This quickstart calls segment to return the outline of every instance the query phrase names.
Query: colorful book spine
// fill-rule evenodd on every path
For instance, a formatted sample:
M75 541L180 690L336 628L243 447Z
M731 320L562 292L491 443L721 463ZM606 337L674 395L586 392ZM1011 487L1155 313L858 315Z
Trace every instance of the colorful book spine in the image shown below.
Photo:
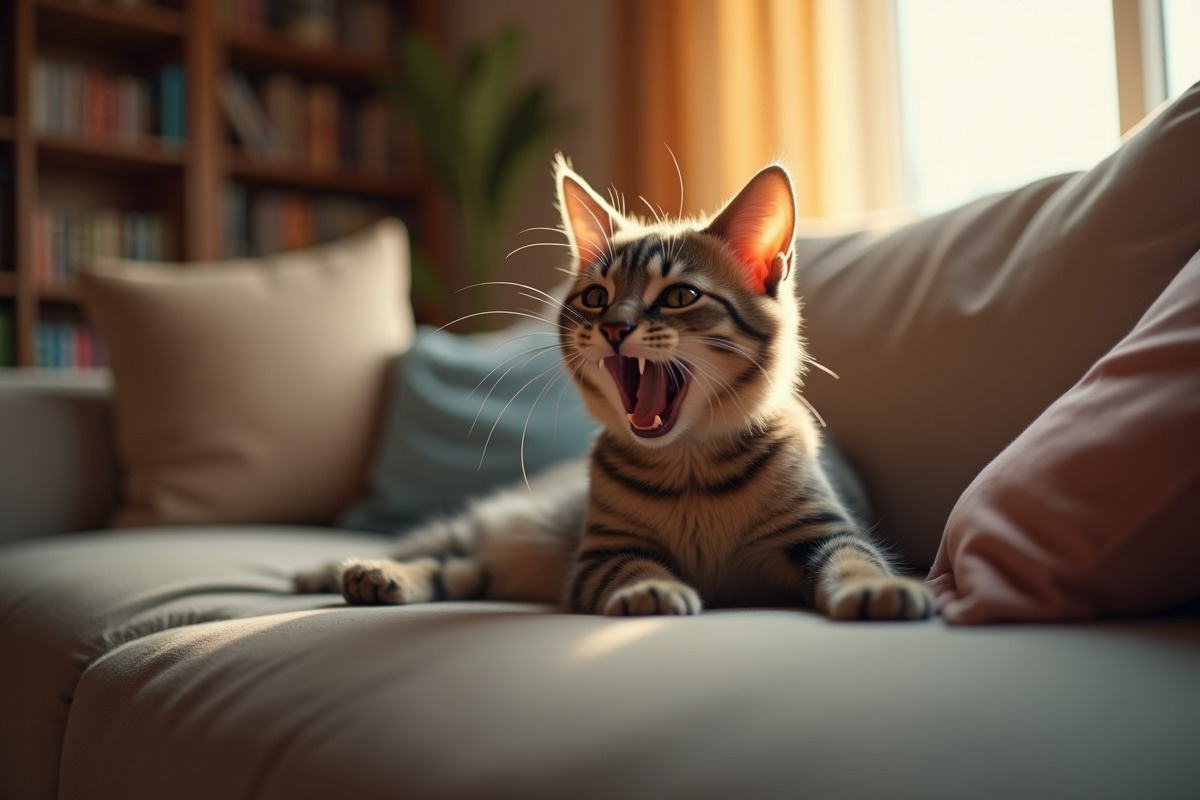
M163 260L170 257L172 242L166 219L158 213L124 211L111 208L103 208L86 212L52 207L40 207L35 210L33 230L33 258L35 283L43 288L68 284L81 266L90 258L96 256L111 256L147 260Z
M35 331L35 362L38 367L56 369L83 369L107 366L107 358L103 346L94 330L84 323L71 321L42 321L37 324Z
M264 191L251 194L240 184L235 184L225 191L226 254L229 258L251 255L267 255L329 241L351 234L384 215L384 209L376 204L338 195L312 195L298 192Z
M37 58L30 73L31 123L35 132L96 140L119 141L133 143L150 134L149 102L150 90L148 81L127 74L113 75L58 60Z
M186 79L182 66L176 63L164 66L158 75L158 88L160 136L166 145L181 146L186 139Z
M223 107L235 137L251 155L265 160L302 165L318 171L349 168L376 175L386 174L402 178L415 167L415 139L395 104L378 94L356 97L346 95L330 82L316 82L305 85L295 76L288 73L272 73L263 80L258 92L244 75L234 73L227 78L221 94Z

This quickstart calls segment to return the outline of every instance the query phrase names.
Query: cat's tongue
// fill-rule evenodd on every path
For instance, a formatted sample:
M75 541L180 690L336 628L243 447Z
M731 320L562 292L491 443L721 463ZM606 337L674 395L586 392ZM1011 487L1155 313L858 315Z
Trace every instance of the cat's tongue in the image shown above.
M662 423L661 415L665 412L668 404L667 392L668 371L653 361L647 361L639 383L635 408L629 416L630 424L641 430L649 430L659 427Z

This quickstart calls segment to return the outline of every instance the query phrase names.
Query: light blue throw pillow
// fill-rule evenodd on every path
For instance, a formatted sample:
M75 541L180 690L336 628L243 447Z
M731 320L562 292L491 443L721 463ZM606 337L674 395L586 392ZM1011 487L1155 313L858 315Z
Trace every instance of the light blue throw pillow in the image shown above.
M576 389L561 368L556 333L546 324L525 323L501 332L464 335L419 326L415 345L393 362L379 444L370 473L367 495L343 514L338 524L354 530L394 532L416 524L433 515L454 512L469 498L522 480L522 439L524 467L529 476L556 463L585 454L598 427L585 411Z

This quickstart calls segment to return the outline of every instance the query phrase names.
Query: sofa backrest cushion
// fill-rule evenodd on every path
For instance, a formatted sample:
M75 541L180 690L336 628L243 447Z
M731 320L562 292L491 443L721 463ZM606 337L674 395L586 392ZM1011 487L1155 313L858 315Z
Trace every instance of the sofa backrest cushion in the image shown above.
M840 375L839 381L814 371L805 391L862 472L874 499L882 528L912 561L925 568L932 562L951 508L978 472L1132 328L1200 244L1200 83L1087 173L1048 179L889 232L800 239L796 264L813 357Z
M224 522L327 523L361 492L375 436L389 361L411 343L414 325L410 302L407 233L399 221L385 220L358 234L329 244L267 258L189 265L117 261L98 262L79 277L87 310L108 348L113 374L117 440L124 473L124 499L112 522L117 526Z
M557 328L549 323L524 321L503 331L469 334L418 327L414 345L393 363L380 443L370 472L368 493L339 519L341 526L358 530L393 532L415 524L431 516L460 510L466 500L521 481L556 463L586 453L597 426L587 414L578 393L563 371L557 345Z

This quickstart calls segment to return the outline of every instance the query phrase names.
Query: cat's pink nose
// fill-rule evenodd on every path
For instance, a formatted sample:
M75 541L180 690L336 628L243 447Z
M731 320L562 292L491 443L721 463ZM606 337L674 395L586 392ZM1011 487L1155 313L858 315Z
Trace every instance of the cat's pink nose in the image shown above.
M634 327L632 324L625 322L607 322L599 324L601 331L606 338L612 345L617 346L627 337Z

